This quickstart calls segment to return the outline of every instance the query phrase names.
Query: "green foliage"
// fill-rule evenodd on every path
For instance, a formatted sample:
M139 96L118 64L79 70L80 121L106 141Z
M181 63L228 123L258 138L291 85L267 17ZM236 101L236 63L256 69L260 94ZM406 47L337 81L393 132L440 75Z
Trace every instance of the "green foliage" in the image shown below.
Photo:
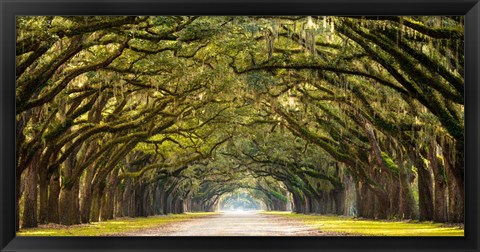
M276 191L270 191L269 193L276 198L286 203L287 202L288 202L287 196L286 198L283 194L282 194Z
M393 173L398 176L400 175L400 170L398 166L396 164L391 158L388 154L389 153L382 152L381 154L387 168Z

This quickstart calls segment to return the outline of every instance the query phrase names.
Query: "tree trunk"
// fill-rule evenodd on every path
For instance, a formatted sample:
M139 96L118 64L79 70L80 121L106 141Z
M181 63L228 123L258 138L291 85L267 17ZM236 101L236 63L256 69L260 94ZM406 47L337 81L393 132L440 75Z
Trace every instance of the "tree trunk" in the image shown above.
M114 197L114 193L109 190L106 190L101 200L101 207L100 220L103 221L113 219Z
M89 223L90 219L90 213L92 202L92 183L94 172L94 167L93 165L86 169L81 188L81 192L80 213L80 222L83 223Z
M60 191L58 207L59 211L59 216L60 224L69 225L78 224L80 223L79 212L79 203L78 199L79 187L78 183L74 183L71 181L64 181L64 185Z
M295 191L290 192L292 193L294 207L293 211L297 213L303 213L305 212L303 198L302 200L301 196Z
M448 221L455 223L464 223L464 186L463 157L463 153L459 153L459 149L463 150L463 146L458 147L458 143L456 143L455 153L454 156L455 160L452 160L451 155L452 149L453 147L448 144L443 148L443 152L444 162L448 179L448 193L449 197L448 206Z
M419 221L426 221L433 220L433 211L434 207L433 202L433 185L432 176L430 171L425 164L422 159L419 152L412 150L414 154L413 158L414 164L417 169L418 177L419 206Z
M47 169L41 169L39 175L39 205L40 203L39 209L39 213L38 220L40 224L44 224L47 223L48 219L48 190L49 178L47 173Z
M99 185L93 188L92 193L92 203L90 217L90 221L96 222L100 221L100 220L101 201L105 186L105 182L103 180Z
M360 206L359 209L361 209L361 213L359 210L359 215L360 217L371 218L371 219L375 218L375 199L374 195L368 187L367 185L362 185L360 193L360 200L358 201Z
M17 232L20 228L20 199L22 194L21 189L21 174L18 174L18 170L17 169L15 188L16 192L15 203L15 218L16 216L15 227L15 228Z
M411 189L409 181L410 181L410 175L405 173L405 171L402 171L400 178L401 187L400 202L399 212L401 216L399 216L403 219L416 219L417 217L417 213L415 207L415 201Z
M73 209L73 224L79 224L81 223L80 218L80 212L79 192L79 183L75 183L73 187Z
M74 224L74 220L75 208L74 210L75 203L74 205L75 190L71 187L63 187L60 192L59 201L59 208L60 224L66 225L70 225Z
M399 178L400 186L400 197L399 201L400 203L399 212L401 219L416 219L418 216L415 206L415 202L413 194L411 188L411 184L414 180L414 176L411 170L409 165L404 162L404 156L402 151L398 151L398 160L400 172Z
M115 201L114 214L114 218L123 217L123 197L124 189L122 184L119 184L115 190Z
M157 215L161 214L161 187L160 183L157 183L155 187L154 199L154 214Z
M118 180L117 173L118 175L118 169L116 169L110 173L108 178L108 182L104 191L104 192L102 200L102 205L101 220L106 220L113 219L115 194L115 190L117 186Z
M335 188L332 192L332 198L334 199L335 207L335 212L333 212L337 215L343 215L343 214L345 210L345 198L346 194L345 189L341 188Z
M73 170L77 162L77 153L80 146L78 146L68 157L63 163L63 165L61 168L61 189L59 197L59 206L60 224L71 225L79 223L78 200L78 183L77 178L73 177ZM65 146L68 148L71 146L71 142Z
M388 174L384 184L388 185L387 186L387 190L389 193L389 204L387 218L403 218L402 214L401 213L402 203L404 203L402 200L402 192L403 194L400 175L392 174Z
M141 183L139 183L134 187L136 187L135 194L135 216L147 216L145 215L144 206L144 201L145 185Z
M131 193L131 183L130 179L128 179L125 181L125 185L122 196L122 200L121 207L123 207L119 210L122 212L121 216L129 216L129 208Z
M134 217L138 216L136 214L135 208L136 204L136 196L135 198L136 193L136 189L132 186L132 188L129 194L128 209L128 216L130 217Z
M36 154L34 158L28 167L25 172L24 181L25 188L24 191L24 207L22 223L22 227L25 228L35 227L38 226L37 217L37 196L38 190L37 192L38 180L38 168L39 156Z
M435 141L431 146L428 154L428 158L430 162L430 166L433 172L434 176L434 211L433 220L437 222L447 222L447 203L448 205L447 199L446 182L447 184L445 170L441 160L437 156L437 147Z
M50 178L49 188L48 199L48 214L47 218L49 223L59 223L59 208L58 201L59 203L60 186L60 182L59 177L58 170L55 170L55 171Z
M150 214L150 190L149 186L144 186L144 187L141 204L142 204L142 216L149 216Z
M388 198L387 198L380 196L375 196L375 201L374 199L375 205L374 207L375 211L375 219L386 219L389 217Z

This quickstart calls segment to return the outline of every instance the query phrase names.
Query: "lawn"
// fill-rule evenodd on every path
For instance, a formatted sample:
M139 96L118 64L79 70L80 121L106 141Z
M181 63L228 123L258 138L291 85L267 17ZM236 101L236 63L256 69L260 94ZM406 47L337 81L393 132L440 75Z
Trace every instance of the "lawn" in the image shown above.
M128 218L117 219L100 222L95 222L88 224L83 224L70 226L66 226L54 224L41 225L41 226L35 228L23 229L16 233L19 236L103 236L149 228L161 225L165 225L174 222L184 221L188 219L205 217L217 213L207 212L203 213L195 213L173 214L159 216Z
M443 223L423 222L413 221L392 221L360 219L354 219L353 217L343 216L308 215L288 212L262 212L265 214L271 214L299 220L308 225L313 226L325 232L336 232L350 235L373 236L464 236L464 229L458 225L446 225Z

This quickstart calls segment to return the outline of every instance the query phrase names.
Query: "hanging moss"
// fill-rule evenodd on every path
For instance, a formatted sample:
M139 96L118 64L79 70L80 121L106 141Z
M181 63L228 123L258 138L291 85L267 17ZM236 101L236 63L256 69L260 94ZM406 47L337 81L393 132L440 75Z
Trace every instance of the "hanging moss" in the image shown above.
M384 161L386 167L394 174L398 176L400 175L400 170L399 168L389 155L385 152L381 152L382 157Z
M276 191L270 191L270 194L276 198L277 199L281 200L283 202L288 202L287 196L286 198L283 194L282 194Z

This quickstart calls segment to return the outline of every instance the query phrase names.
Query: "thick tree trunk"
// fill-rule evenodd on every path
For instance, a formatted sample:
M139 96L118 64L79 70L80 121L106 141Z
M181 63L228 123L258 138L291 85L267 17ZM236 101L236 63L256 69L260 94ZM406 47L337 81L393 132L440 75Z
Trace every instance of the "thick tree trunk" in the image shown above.
M412 191L411 192L410 181L410 174L408 174L403 167L400 176L400 186L401 190L400 197L400 205L399 209L400 217L403 219L416 219L417 217L417 213L415 209L415 202Z
M74 196L72 200L73 200L73 223L75 224L79 224L81 223L80 218L80 209L79 192L80 194L79 187L79 183L75 183L73 187Z
M367 185L363 184L362 185L359 191L357 201L358 205L357 209L360 211L358 211L358 215L359 217L372 218L372 220L375 216L375 198L373 194L370 190Z
M118 172L118 168L109 174L108 180L105 191L104 192L102 200L101 213L101 220L106 220L113 219L115 198L115 190L117 186L118 181L117 176Z
M364 205L365 207L363 196L364 187L362 182L360 181L356 181L355 185L356 201L355 210L353 213L354 216L362 217L366 215L364 213L365 211Z
M73 187L65 187L60 190L58 209L59 207L59 216L60 224L69 225L78 224L80 223L78 195L78 185L73 185Z
M25 172L24 179L24 183L25 187L24 192L24 207L22 223L22 227L25 228L35 227L38 226L37 217L37 196L38 190L37 192L38 180L38 167L39 157L40 156L36 155L28 167Z
M120 210L122 214L120 215L123 216L130 216L129 213L129 207L132 189L131 188L131 183L130 179L129 179L125 181L125 187L123 191L122 198L121 208Z
M115 201L114 214L114 218L123 217L123 207L124 209L123 202L123 198L124 190L123 185L119 184L115 190Z
M383 188L385 187L392 186L388 184L385 185L381 184L375 185L369 184L365 184L366 203L370 209L366 210L372 213L368 213L368 218L381 219L387 219L390 215L390 207L391 207L390 203L389 192ZM370 175L374 181L382 181L382 175L377 171L372 171ZM386 184L387 183L392 180L387 180Z
M293 201L294 207L293 211L297 213L305 213L305 203L302 195L299 195L299 193L295 191L292 191Z
M157 183L155 187L154 199L154 214L157 215L158 215L162 213L161 208L161 187L160 183Z
M90 221L96 222L100 221L101 200L104 192L105 187L105 183L104 182L100 182L100 184L92 189L92 201L90 217Z
M47 223L48 219L48 190L49 180L47 172L47 169L41 169L39 175L39 205L40 203L39 209L38 223L43 224Z
M18 174L17 172L16 177L15 189L16 194L15 201L15 218L16 216L15 227L15 228L17 232L20 228L20 201L22 193L21 190L21 174Z
M447 222L448 218L447 213L447 190L446 192L447 186L446 175L444 167L441 160L437 156L437 147L435 142L430 147L429 153L428 154L428 158L430 162L430 166L433 172L434 176L434 211L433 220L437 222Z
M451 204L455 214L452 216L451 221L458 223L464 223L465 221L465 177L464 166L465 168L464 157L464 146L463 144L464 142L462 138L461 141L456 141L456 151L455 166L450 167L455 169L452 169L447 170L454 178L456 182L455 184L457 188L456 193L450 198L455 198L456 204L453 203Z
M160 203L160 214L166 214L166 204L167 196L168 196L166 192L167 187L166 182L162 185L162 189L160 191L160 195L159 199Z
M146 216L145 214L144 207L144 203L145 185L143 184L138 184L137 186L136 184L135 197L135 216Z
M321 191L318 196L319 205L317 211L316 209L316 213L322 214L326 214L327 212L327 205L329 204L327 196L327 193L323 191Z
M332 197L334 201L335 205L335 212L333 212L337 215L343 215L345 211L345 198L346 194L345 189L341 188L334 188L336 189L332 190Z
M448 179L448 193L449 197L448 206L448 221L455 223L464 223L464 203L465 205L464 196L465 192L464 190L463 153L458 153L459 149L463 150L463 146L459 147L457 142L454 156L455 160L453 161L451 157L452 147L447 144L443 149L444 162Z
M93 170L95 166L91 166L85 170L85 176L84 174L82 185L80 190L81 192L80 213L80 222L83 223L89 223L90 219L90 213L92 201L92 187L91 189L94 172Z
M63 163L61 170L62 179L61 184L62 184L59 197L59 210L60 224L69 225L77 224L80 222L79 213L79 204L78 200L79 186L77 178L73 177L73 170L77 162L77 154L79 145L68 157ZM67 148L71 146L71 143L66 145Z
M113 192L110 192L110 190L106 190L106 191L103 195L103 196L101 200L101 209L100 220L103 221L113 219L114 201L114 196Z
M67 225L73 225L75 222L75 199L73 199L79 195L75 195L75 191L74 188L70 187L63 187L60 192L59 201L59 210L60 224Z
M154 200L156 188L155 184L150 184L148 187L148 207L148 216L151 216L155 215L155 202Z
M174 200L173 193L172 193L168 195L166 203L166 213L173 213L174 211Z
M176 199L175 202L175 213L179 214L184 213L184 207L183 209L184 203L185 202L181 199Z
M400 170L399 178L400 186L400 197L399 201L400 203L399 210L399 214L402 219L418 219L418 213L416 210L415 202L412 190L411 189L411 184L414 180L415 176L414 176L410 167L411 163L406 164L403 160L404 160L403 150L399 150L398 153L397 163Z
M448 216L448 221L454 223L464 223L464 186L463 181L458 181L461 179L455 177L456 176L455 171L447 170L450 177L454 177L457 182L448 184L449 197L449 201L448 203L449 207Z
M166 187L166 189L163 196L163 212L164 214L171 213L172 211L172 194L173 194L176 187L176 180L172 181L171 180L172 185Z
M142 198L142 205L143 203L142 210L143 208L142 216L149 216L150 197L150 192L148 186L146 186L143 193Z
M414 151L413 153L415 153L413 157L414 164L417 169L418 177L419 206L419 220L424 221L433 220L433 212L434 208L433 201L434 203L433 192L433 185L432 176L430 171L425 164L422 159L419 152Z
M136 190L133 186L129 194L129 197L127 205L128 211L128 216L131 217L137 217L135 208L136 204L136 196L135 198L136 192Z
M400 210L402 206L402 187L400 179L400 175L393 174L389 174L387 179L386 177L385 182L384 184L388 185L387 186L387 190L389 193L388 197L389 199L389 205L388 209L387 218L403 218L403 217Z
M22 115L16 117L16 151L15 149L16 156L16 162L17 166L15 171L16 175L15 192L15 229L17 232L20 228L20 201L22 194L21 187L23 170L20 166L20 160L25 159L26 153L20 151L26 149L22 148L25 140L24 130L24 126L29 117L32 111L28 111Z
M375 201L374 199L375 205L374 204L375 213L374 218L377 219L388 219L389 215L388 199L384 198L386 197L379 196L375 196Z
M60 184L58 170L56 170L52 175L50 178L49 188L48 199L48 214L47 216L48 222L53 223L59 223L59 204L58 206L60 191Z

